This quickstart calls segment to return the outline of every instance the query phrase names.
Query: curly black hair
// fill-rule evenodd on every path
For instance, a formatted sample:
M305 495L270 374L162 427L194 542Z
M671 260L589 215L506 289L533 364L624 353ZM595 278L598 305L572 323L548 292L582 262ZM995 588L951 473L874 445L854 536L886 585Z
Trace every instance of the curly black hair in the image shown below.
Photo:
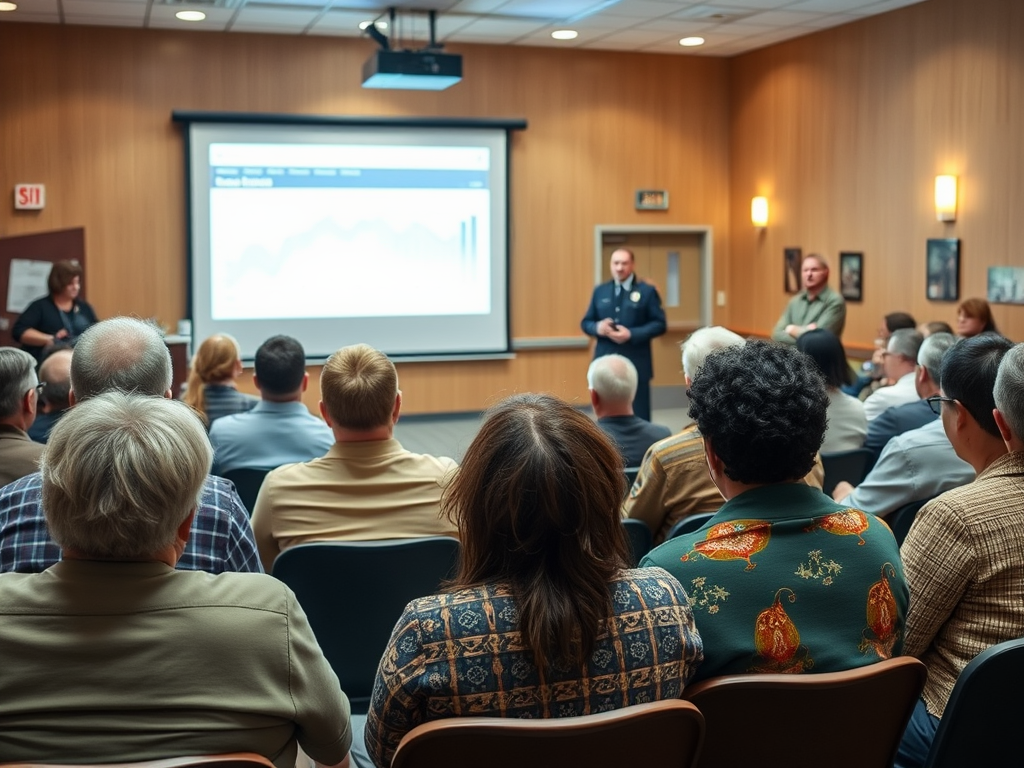
M812 360L795 349L761 341L748 341L745 345L716 351L709 355L688 390L690 401L689 414L724 464L726 474L735 481L746 484L772 484L802 479L811 469L824 437L829 400L824 379Z

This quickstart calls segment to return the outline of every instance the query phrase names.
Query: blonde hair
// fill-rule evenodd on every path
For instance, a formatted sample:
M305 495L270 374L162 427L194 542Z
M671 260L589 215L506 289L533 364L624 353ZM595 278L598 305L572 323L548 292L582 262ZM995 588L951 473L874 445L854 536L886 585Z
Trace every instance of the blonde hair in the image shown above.
M203 425L185 404L161 397L125 394L117 391L94 396L68 410L51 432L41 464L43 509L50 534L58 545L91 557L130 559L155 555L174 541L178 527L198 505L212 459L212 450Z
M205 384L222 381L234 377L236 366L240 358L240 351L238 343L232 336L225 334L217 334L203 340L192 359L187 381L187 389L182 400L199 414L205 423L208 423L206 413Z
M328 359L323 368L320 381L322 398L328 414L333 422L343 428L359 431L366 431L389 424L392 416L398 391L398 380L395 366L385 354L365 344L358 344L339 349Z

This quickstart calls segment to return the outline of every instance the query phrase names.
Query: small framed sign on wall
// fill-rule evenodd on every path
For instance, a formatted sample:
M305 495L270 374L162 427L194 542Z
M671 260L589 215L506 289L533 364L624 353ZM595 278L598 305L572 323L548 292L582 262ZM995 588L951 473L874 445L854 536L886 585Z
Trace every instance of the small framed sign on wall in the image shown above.
M669 194L667 190L637 190L635 194L635 206L637 210L667 210L669 206Z

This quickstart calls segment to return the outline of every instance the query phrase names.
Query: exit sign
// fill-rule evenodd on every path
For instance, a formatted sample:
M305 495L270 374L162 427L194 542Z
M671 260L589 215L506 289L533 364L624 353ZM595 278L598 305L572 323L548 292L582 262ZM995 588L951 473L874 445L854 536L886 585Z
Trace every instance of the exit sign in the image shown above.
M14 194L15 200L15 209L24 210L42 210L45 206L45 185L41 184L19 184L15 186Z

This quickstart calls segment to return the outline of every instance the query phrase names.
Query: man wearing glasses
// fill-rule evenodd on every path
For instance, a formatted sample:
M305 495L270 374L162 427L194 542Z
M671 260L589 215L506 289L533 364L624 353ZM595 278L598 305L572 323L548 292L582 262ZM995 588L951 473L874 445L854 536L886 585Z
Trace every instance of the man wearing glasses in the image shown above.
M38 462L43 450L43 445L32 442L27 433L35 419L39 394L34 357L22 350L10 347L0 347L0 487L38 470Z
M936 419L922 427L910 430L889 439L874 466L861 484L855 487L846 482L837 483L832 496L839 503L881 516L888 515L906 504L930 498L951 489L970 483L975 478L975 469L968 463L958 457L943 427L941 419ZM934 413L938 414L941 403L936 396L923 399ZM946 356L943 356L939 381L944 382Z
M914 329L899 329L890 336L886 350L883 354L883 368L886 379L895 383L878 389L864 400L864 410L869 424L888 408L913 402L919 398L915 384L915 377L918 355L923 339L922 335Z
M977 471L977 480L928 502L918 513L901 551L911 596L904 652L920 658L928 667L928 680L905 734L895 764L900 768L922 766L958 675L975 656L993 644L1024 636L1024 399L1024 347L995 334L984 334L957 342L942 361L942 394L929 399L957 454Z

